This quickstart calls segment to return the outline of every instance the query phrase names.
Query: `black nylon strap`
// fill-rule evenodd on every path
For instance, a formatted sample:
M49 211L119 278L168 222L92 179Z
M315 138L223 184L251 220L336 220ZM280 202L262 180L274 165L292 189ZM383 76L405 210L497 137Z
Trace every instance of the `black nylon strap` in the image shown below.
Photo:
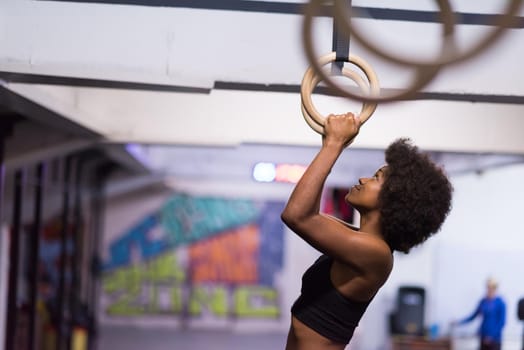
M339 75L344 65L349 59L350 38L349 34L338 30L338 25L335 16L333 16L333 30L332 51L336 51L336 61L332 65L332 75ZM352 0L346 0L346 9L351 9ZM345 1L343 0L334 0L337 1ZM349 14L349 11L346 12Z

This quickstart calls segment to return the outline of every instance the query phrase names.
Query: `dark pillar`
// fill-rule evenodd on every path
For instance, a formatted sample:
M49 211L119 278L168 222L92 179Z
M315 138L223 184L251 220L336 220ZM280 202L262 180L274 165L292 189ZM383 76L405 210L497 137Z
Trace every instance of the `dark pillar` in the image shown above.
M8 280L7 316L5 349L15 349L15 344L17 328L18 316L17 300L18 296L18 278L20 254L21 229L22 215L23 190L25 177L23 168L16 171L14 178L14 196L12 226L10 233L9 273Z
M45 179L46 165L43 163L39 163L37 167L35 183L35 194L34 213L33 226L30 239L30 250L28 267L29 293L29 323L28 346L29 350L33 350L36 349L36 335L37 305L36 305L38 297L39 273L39 262L40 242L42 218L42 211L43 191Z
M67 240L69 233L69 211L71 168L72 161L71 157L66 157L64 168L63 187L62 218L61 222L60 251L59 282L57 295L58 307L57 330L57 339L56 346L57 350L66 349L66 343L68 338L69 328L67 323L68 317L66 313L66 297L67 295L65 278L67 261L68 257L67 252Z
M78 326L87 327L86 320L85 304L82 302L80 286L82 282L81 264L83 260L84 238L82 207L82 192L83 158L78 157L75 162L74 169L73 197L73 217L71 229L72 229L72 240L73 254L71 262L71 290L69 302L69 308L71 315L71 325L73 330Z
M104 197L105 184L113 168L111 164L107 165L101 165L95 169L96 176L93 182L94 189L91 202L92 222L92 230L91 235L92 239L90 243L91 259L91 280L89 294L89 301L92 319L91 332L88 346L90 350L96 350L97 346L98 324L96 316L99 309L99 284L101 268L101 259L99 254L100 250L100 239L103 233L105 206L105 195Z

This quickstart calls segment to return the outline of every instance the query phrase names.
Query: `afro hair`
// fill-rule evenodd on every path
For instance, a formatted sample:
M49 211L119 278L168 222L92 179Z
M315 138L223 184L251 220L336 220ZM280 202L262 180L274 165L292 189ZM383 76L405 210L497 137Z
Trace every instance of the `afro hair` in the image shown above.
M409 139L402 138L395 141L386 149L385 158L387 165L385 180L379 195L379 201L381 217L381 225L384 238L392 250L408 253L412 247L422 243L439 230L450 210L453 188L446 175L442 169L430 160L429 155L419 152L417 147L411 144Z

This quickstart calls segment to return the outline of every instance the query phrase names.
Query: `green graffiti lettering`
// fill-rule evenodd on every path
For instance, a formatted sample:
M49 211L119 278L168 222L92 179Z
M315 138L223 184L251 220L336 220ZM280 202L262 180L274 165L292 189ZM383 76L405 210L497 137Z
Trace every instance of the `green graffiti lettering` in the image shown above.
M148 305L147 306L147 312L153 314L159 313L160 312L159 303L159 298L158 293L159 295L159 289L157 285L154 284L150 286L149 301Z
M235 290L233 298L235 307L235 312L238 317L276 318L279 316L279 309L277 304L278 298L278 294L276 290L266 287L260 286L258 287L241 287Z
M147 266L147 279L152 283L162 283L185 282L186 274L183 268L181 268L175 255L170 254L168 255L164 255L156 259L149 262Z
M135 265L128 268L118 270L108 275L104 276L103 281L103 287L106 293L117 294L116 300L107 308L107 313L111 315L118 315L127 316L142 315L144 312L144 307L133 303L139 297L143 280L143 269L140 267Z
M140 294L140 290L131 290L124 293L118 297L114 303L108 306L107 310L107 314L117 316L134 316L143 315L145 311L145 307L143 305L135 304L138 300Z
M174 313L181 313L183 308L183 303L182 288L180 287L173 287L171 291L171 311Z
M143 268L134 264L133 266L126 268L117 270L111 273L104 276L102 284L105 292L109 293L113 293L124 290L135 290L139 289L143 281L144 274Z
M205 306L216 316L226 316L228 311L227 292L225 288L220 287L216 287L212 288L209 292L205 287L196 287L192 292L190 296L189 303L189 313L193 316L197 316L202 314L202 307Z
M265 286L242 286L234 288L216 285L186 285L187 279L187 272L179 264L175 254L170 253L140 265L135 265L109 272L104 275L102 281L102 287L104 292L112 301L106 310L108 315L129 317L147 315L174 314L181 315L186 307L190 317L199 317L206 311L215 316L222 317L232 314L238 317L251 318L277 318L280 314L278 303L278 293L275 289Z
M184 282L186 278L186 273L180 266L174 254L167 254L151 261L144 265L135 265L117 270L107 274L103 278L102 285L104 292L112 296L115 300L107 309L107 313L111 315L128 316L142 315L146 313L155 313L159 311L159 286L170 286L178 282ZM181 293L178 287L178 291L171 293L172 300L177 302L175 310L181 310ZM149 288L148 296L149 300L140 301L142 288Z

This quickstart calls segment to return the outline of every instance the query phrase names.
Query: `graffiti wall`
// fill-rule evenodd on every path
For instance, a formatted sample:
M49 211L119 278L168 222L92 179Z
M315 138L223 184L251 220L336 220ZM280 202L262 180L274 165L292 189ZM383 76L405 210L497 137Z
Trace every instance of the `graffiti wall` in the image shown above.
M144 213L142 217L137 217L133 225L116 236L106 247L108 257L103 265L102 291L101 306L104 319L140 323L140 319L184 327L202 325L218 327L226 327L240 320L278 321L282 315L281 290L276 278L283 268L283 236L284 228L279 216L285 203L278 202L191 196L184 194L175 194L153 212Z

